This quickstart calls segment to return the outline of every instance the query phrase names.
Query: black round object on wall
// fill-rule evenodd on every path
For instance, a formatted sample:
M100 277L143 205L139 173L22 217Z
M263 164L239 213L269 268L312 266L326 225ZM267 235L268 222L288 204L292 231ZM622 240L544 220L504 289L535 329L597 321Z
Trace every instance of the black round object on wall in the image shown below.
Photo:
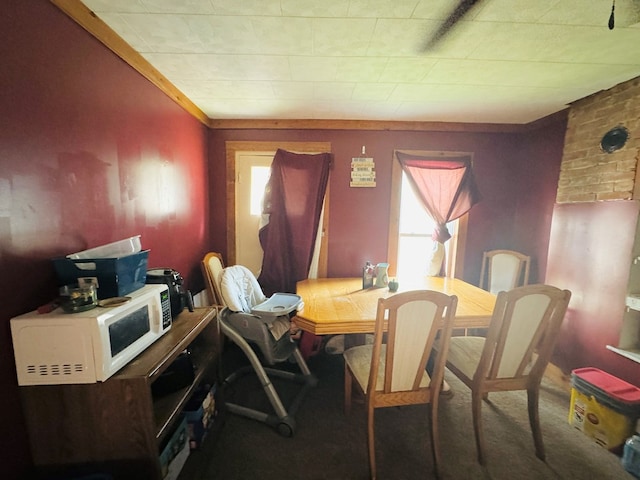
M611 153L623 147L628 139L628 131L624 126L619 126L610 130L603 136L600 144L603 151L607 153Z

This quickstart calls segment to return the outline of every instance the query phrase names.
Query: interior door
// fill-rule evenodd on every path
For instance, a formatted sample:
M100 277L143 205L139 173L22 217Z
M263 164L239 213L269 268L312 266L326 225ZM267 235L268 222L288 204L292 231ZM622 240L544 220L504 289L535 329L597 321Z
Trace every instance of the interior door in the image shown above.
M236 251L236 263L246 267L258 278L262 263L263 251L259 241L258 234L260 223L262 206L261 202L265 185L269 178L270 166L276 151L271 152L238 152L236 156L236 178L235 187L236 209L235 215L236 219L235 243Z
M239 210L246 212L242 215L250 224L246 208L238 209L236 196L238 192L238 176L237 169L244 160L251 162L253 157L268 157L269 167L277 149L281 148L289 151L301 153L310 153L331 152L331 144L327 142L278 142L226 141L226 167L227 173L226 184L227 192L233 193L227 197L227 220L226 227L227 249L227 260L229 265L240 264L236 250L238 245L237 236L237 223L244 220L239 218ZM325 209L322 219L322 226L318 233L321 237L317 270L317 276L321 278L327 276L329 225L329 202L330 180L325 197ZM257 227L255 227L255 237L252 232L248 234L255 239L255 244L259 249L247 247L247 251L259 252L260 260L253 263L259 271L262 261L262 249L257 238ZM242 176L246 178L249 174L245 171ZM261 166L258 162L256 165Z

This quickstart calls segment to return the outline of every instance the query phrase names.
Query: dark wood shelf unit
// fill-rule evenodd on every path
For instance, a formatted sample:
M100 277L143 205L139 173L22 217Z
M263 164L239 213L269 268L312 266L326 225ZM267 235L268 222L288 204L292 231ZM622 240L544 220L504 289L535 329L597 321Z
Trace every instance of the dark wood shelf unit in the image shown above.
M215 359L215 354L212 350L208 355L198 354L192 351L192 357L196 366L195 379L193 383L187 387L166 395L153 399L154 409L154 416L156 428L156 436L158 443L162 442L171 429L176 418L199 385L206 384L212 385L215 381L214 363Z
M158 340L116 374L104 382L89 384L26 386L20 388L33 459L37 471L44 474L82 467L106 472L121 478L129 478L125 472L131 472L131 478L161 479L159 456L161 446L171 433L185 404L201 384L213 384L217 379L217 362L220 347L215 308L197 308L192 312L184 311L175 320L170 331ZM150 386L187 347L196 368L194 381L186 387L155 399Z

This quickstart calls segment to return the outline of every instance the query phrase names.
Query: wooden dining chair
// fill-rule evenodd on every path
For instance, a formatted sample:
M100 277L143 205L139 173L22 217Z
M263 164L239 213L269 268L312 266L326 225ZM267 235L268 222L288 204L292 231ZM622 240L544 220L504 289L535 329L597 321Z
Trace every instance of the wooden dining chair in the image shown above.
M225 306L220 287L220 279L224 265L221 254L216 252L209 252L204 257L201 263L202 271L211 305Z
M435 472L438 476L440 460L437 417L439 393L443 382L445 360L457 304L457 297L433 291L421 290L401 293L378 301L374 341L372 345L363 345L350 348L343 353L345 364L345 413L350 413L353 385L364 395L367 414L368 453L371 478L376 479L374 412L376 408L417 404L429 404L431 443ZM438 331L441 348L436 357L431 379L425 370Z
M527 285L529 281L530 265L531 260L529 256L523 254L516 251L508 250L493 250L484 252L481 269L480 283L480 287L493 293L496 294L500 291L507 291L520 286Z
M481 419L482 400L488 398L488 392L527 390L528 415L537 457L544 460L545 454L539 421L538 404L540 383L548 363L571 296L569 291L546 285L528 285L498 294L495 308L486 337L453 337L450 342L446 364L450 371L472 390L472 415L479 463L485 465L485 445Z

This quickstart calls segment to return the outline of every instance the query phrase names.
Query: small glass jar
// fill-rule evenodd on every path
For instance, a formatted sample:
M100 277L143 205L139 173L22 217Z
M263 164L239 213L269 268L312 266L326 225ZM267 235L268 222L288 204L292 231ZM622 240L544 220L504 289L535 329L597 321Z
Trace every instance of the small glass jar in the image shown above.
M86 311L96 307L97 305L97 291L95 285L84 285L80 287L73 285L67 285L60 288L61 306L64 311L68 313L74 313Z

